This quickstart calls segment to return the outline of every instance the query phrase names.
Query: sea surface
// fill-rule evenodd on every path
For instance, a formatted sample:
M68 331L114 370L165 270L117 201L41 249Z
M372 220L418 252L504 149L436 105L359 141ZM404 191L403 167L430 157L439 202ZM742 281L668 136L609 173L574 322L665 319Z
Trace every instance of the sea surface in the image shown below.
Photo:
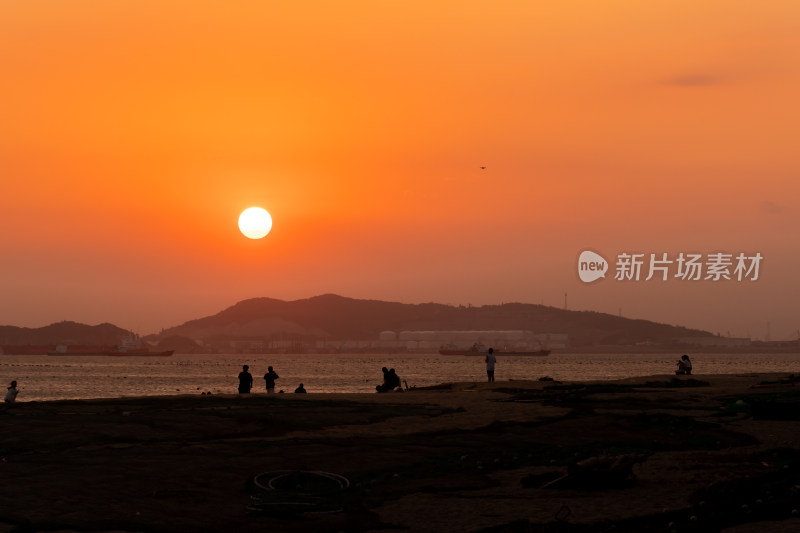
M279 375L276 387L290 394L302 382L309 393L374 393L376 385L382 382L381 367L395 368L398 375L410 388L450 382L486 382L484 357L474 356L443 356L438 354L350 355L285 354L249 355L175 355L171 357L41 356L0 355L0 386L7 387L11 380L17 380L20 391L17 401L33 401L194 394L234 394L238 383L237 376L243 364L248 364L254 379L254 393L266 394L263 376L270 364ZM546 376L561 381L584 380L610 380L629 377L673 374L679 355L659 354L581 354L553 353L546 357L497 356L496 381L533 380ZM726 374L782 372L800 373L800 354L692 354L695 374Z

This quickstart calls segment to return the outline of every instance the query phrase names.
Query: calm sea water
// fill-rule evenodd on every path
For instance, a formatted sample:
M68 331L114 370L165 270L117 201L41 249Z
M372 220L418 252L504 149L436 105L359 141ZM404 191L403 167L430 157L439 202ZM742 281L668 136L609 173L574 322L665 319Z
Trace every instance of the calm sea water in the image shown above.
M179 355L163 358L82 356L64 357L0 355L0 385L6 388L11 380L18 380L20 391L18 401L103 398L156 395L198 394L209 391L215 394L236 392L237 376L243 364L248 364L253 375L256 393L265 393L263 375L270 364L280 376L276 387L292 393L301 381L309 392L372 393L382 379L381 366L395 368L399 376L411 386L425 386L448 382L482 382L486 379L483 358L472 356L443 356L436 354L376 355L282 355ZM662 354L631 355L554 353L546 357L498 357L496 381L532 379L548 376L558 380L604 380L673 373L678 356ZM692 358L696 374L730 374L756 372L800 372L800 354L694 354Z

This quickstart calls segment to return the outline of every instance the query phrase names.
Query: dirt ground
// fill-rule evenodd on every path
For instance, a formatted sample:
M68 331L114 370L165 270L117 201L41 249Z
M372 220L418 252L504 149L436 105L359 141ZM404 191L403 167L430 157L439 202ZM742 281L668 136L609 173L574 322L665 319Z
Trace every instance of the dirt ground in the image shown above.
M254 395L250 397L204 395L88 401L26 402L0 407L0 532L64 532L341 531L590 532L692 531L737 533L800 531L800 380L793 375L656 376L611 382L571 383L544 381L445 384L431 389L381 394Z

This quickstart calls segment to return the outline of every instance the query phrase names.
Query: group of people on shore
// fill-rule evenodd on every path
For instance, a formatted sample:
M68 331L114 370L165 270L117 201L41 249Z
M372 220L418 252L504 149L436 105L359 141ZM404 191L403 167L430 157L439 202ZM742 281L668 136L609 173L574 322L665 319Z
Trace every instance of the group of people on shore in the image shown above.
M402 390L402 386L401 381L394 368L388 369L383 366L383 382L375 388L377 392L387 392L397 390ZM253 384L253 377L249 370L249 365L243 365L242 370L238 376L239 383L238 388L239 394L250 394ZM272 366L269 365L264 377L267 394L275 394L275 383L279 376L274 370ZM308 393L301 382L294 392L297 393Z
M398 377L394 368L388 369L385 367L382 368L383 376L383 383L375 387L377 392L387 392L397 390L403 390L400 378ZM494 373L496 362L496 357L493 348L489 347L485 358L487 378L490 383L495 381L494 377Z
M253 378L249 371L249 365L243 365L243 369L238 376L239 381L238 390L239 394L249 394L253 386ZM264 376L266 390L268 394L274 394L276 381L279 377L272 366L268 366L268 369ZM296 393L307 393L302 382L294 391Z
M401 381L394 368L382 367L383 382L376 386L376 392L386 392L403 389ZM239 394L249 394L253 386L253 378L248 365L244 365L238 376L239 383L238 388ZM493 348L489 348L485 357L487 378L490 383L495 381L494 376L495 365L497 363ZM268 366L267 371L264 375L266 390L268 394L274 394L276 381L279 377L272 366ZM677 363L678 369L674 372L678 375L692 375L692 363L688 355L684 354ZM4 399L4 403L14 403L18 394L17 381L11 381ZM299 393L308 393L301 382L294 392Z
M394 368L389 369L382 367L383 378L383 382L375 387L378 393L387 392L399 390L403 390L401 381ZM497 361L493 348L489 347L487 351L485 358L487 381L492 384L495 380L494 372ZM244 365L243 370L239 375L239 394L248 394L252 387L253 379L248 370L248 366ZM678 368L675 374L684 375L690 375L692 371L692 363L688 355L683 354L677 364ZM268 371L264 376L268 395L274 393L275 389L275 381L279 376L274 372L273 367L269 366ZM294 393L305 393L306 391L301 383Z
M396 390L402 390L401 381L394 368L388 369L386 367L382 367L383 378L383 382L379 385L376 386L376 392L388 392Z

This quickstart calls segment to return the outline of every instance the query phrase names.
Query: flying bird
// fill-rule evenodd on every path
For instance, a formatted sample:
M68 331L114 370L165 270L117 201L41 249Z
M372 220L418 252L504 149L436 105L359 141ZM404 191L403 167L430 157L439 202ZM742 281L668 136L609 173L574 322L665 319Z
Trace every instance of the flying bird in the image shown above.
M488 167L484 166L480 166L481 171L482 170L484 170Z

